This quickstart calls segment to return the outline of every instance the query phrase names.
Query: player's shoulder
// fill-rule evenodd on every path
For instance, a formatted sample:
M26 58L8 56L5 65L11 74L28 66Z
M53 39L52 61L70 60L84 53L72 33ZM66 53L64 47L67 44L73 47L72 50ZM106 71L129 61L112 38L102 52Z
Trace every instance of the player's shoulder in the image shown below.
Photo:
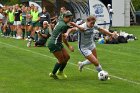
M98 30L100 27L98 24L95 24L93 28Z

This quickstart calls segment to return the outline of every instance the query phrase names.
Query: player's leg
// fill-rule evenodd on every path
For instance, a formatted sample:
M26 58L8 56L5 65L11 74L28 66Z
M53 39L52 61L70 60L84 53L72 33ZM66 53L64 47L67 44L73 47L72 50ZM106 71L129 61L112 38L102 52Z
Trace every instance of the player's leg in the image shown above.
M36 46L40 47L44 46L46 42L43 40L39 39L39 40L35 42L35 47L38 47Z
M5 23L2 27L2 30L5 37L7 33L6 32L6 27Z
M12 21L9 25L10 25L11 33L10 32L12 38L13 36L14 27Z
M70 58L70 57L66 49L64 48L62 48L62 52L63 54L64 60L60 67L58 72L57 75L61 76L63 78L67 78L67 74L66 76L63 72L66 66L68 61Z
M17 21L14 21L13 28L13 38L16 38L17 30Z
M97 56L96 48L93 47L92 51L87 49L88 50L84 50L82 51L85 56L86 59L88 59L82 62L80 62L78 63L79 67L79 70L82 71L82 69L85 65L94 64L96 68L96 69L99 73L102 69L101 66L98 61Z
M31 36L31 32L33 28L32 25L28 24L27 26L26 37L26 38L29 38ZM27 40L28 40L29 39L27 39Z
M66 66L68 61L69 61L70 57L70 56L65 48L62 49L62 50L64 58L64 61L61 66L59 70L61 72L63 72Z
M17 21L17 39L22 39L21 35L22 35L21 22L22 21Z
M102 71L102 68L99 62L97 56L97 52L95 47L92 51L93 56L94 55L98 62L98 65L95 65L96 69L98 72Z
M61 64L65 61L64 58L62 51L57 51L52 54L57 58L58 62L57 61L53 69L52 73L49 74L49 76L55 78L53 79L58 79L57 75L56 74L56 73L61 66Z

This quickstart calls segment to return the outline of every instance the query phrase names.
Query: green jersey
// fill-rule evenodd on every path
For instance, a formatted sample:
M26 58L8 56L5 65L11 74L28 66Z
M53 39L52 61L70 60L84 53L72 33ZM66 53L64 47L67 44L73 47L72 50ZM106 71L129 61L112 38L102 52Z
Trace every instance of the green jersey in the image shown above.
M38 20L39 16L39 12L37 11L38 12L33 11L35 12L31 13L32 17L32 21L36 22Z
M66 23L62 20L60 20L56 25L52 33L49 43L55 44L60 43L62 43L62 34L66 32L69 27L67 24L68 23Z
M14 22L14 16L15 18L14 13L15 12L11 11L6 12L8 13L8 21L10 22Z
M48 36L51 35L49 33L49 29L47 27L46 29L42 29L41 32L41 34L44 34ZM41 37L40 40L42 40L46 42L48 38Z

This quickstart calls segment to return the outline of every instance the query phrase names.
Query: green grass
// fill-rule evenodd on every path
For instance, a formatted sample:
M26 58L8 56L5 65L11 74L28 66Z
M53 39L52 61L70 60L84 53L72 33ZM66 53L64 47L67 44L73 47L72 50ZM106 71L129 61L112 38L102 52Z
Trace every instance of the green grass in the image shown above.
M84 71L80 73L78 70L76 65L79 60L84 60L84 58L79 52L77 48L77 42L73 43L69 43L75 47L75 51L74 53L70 53L71 58L67 67L64 72L68 75L68 80L55 80L51 79L48 75L50 71L51 72L55 62L57 61L49 51L47 47L45 48L33 48L35 47L27 48L26 45L27 41L10 39L11 38L4 38L0 37L0 93L65 93L119 93L140 93L140 73L139 71L140 69L140 42L139 40L127 43L128 44L108 45L101 45L97 44L97 48L98 56L99 60L102 65L104 69L108 71L110 75L116 76L121 78L128 79L126 80L122 80L112 77L111 76L111 80L105 81L99 81L97 77L97 72L91 71L93 69L94 71L94 66L91 65L86 67L90 68L90 70L86 69L84 69ZM140 27L131 27L127 28L114 28L124 30L130 33L135 34L139 39L140 37ZM135 82L139 83L139 84L135 84L134 82Z

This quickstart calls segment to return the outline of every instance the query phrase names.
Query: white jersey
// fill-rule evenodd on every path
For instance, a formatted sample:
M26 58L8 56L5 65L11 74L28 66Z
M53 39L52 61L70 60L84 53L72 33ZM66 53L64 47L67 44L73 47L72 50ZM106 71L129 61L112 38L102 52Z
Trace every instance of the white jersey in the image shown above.
M100 28L96 25L92 28L87 27L87 23L82 23L84 24L80 25L82 27L86 30L82 32L83 31L79 31L78 39L79 47L80 48L85 48L90 46L96 43L94 41L93 39L94 35L94 31L99 29Z

